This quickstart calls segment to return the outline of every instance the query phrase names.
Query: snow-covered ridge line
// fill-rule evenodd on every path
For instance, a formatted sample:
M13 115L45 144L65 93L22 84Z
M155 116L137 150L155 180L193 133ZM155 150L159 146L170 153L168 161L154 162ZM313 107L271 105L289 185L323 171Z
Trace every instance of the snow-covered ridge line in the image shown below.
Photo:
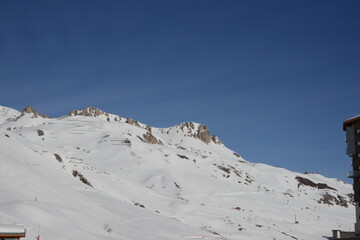
M148 142L155 143L161 143L158 141L156 142L152 132L153 127L147 124L140 123L139 121L129 118L123 118L123 117L105 112L100 109L95 107L90 106L80 110L74 109L68 114L59 118L64 118L76 116L97 117L101 119L105 120L109 122L119 122L126 123L146 129L148 132L143 138L149 138ZM192 122L184 122L186 123L181 123L173 127L165 128L155 128L162 133L166 133L169 134L175 131L179 132L180 130L184 132L185 136L197 138L207 144L211 142L217 144L222 144L221 140L217 137L215 135L211 135L206 125ZM37 110L32 107L28 105L16 117L8 118L7 121L16 121L20 118L26 115L32 118L52 118L45 114L39 115Z
M177 131L182 130L187 136L194 137L199 139L207 144L211 142L218 144L222 144L221 140L217 137L213 135L210 135L209 131L206 125L192 122L184 122L186 123L181 123L173 127L167 128L159 128L160 132L169 134L173 131ZM82 110L74 110L70 112L67 116L79 116L77 115L86 116L90 116L97 117L101 116L106 117L106 121L124 122L136 126L141 127L149 131L151 135L153 127L147 124L140 123L139 121L129 118L125 119L119 116L107 113L95 107L88 107Z

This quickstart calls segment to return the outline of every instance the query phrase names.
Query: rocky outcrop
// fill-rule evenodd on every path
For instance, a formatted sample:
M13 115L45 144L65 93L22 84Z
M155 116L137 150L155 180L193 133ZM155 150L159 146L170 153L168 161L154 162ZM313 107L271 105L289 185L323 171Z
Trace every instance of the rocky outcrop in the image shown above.
M38 118L40 116L43 118L47 118L49 119L53 118L45 114L42 115L39 115L38 111L33 108L32 106L28 105L24 108L23 109L21 113L18 117L10 119L7 120L10 121L15 121L22 117L26 114L30 114L34 115L30 117L34 118Z
M55 158L59 163L63 163L63 161L61 157L59 157L61 156L55 153L54 154Z
M53 118L47 115L48 114L43 114L42 117L44 118L51 119Z
M240 158L240 155L238 153L234 152L233 153L236 157Z
M215 136L210 134L208 129L206 125L202 124L200 124L197 126L192 122L186 122L179 125L178 125L181 130L188 134L188 136L191 136L195 138L199 139L205 143L208 144L211 142L215 143L216 144L222 144L222 143L219 138Z
M319 203L330 205L336 205L348 208L348 201L343 197L339 195L335 196L332 195L328 193L325 193L322 197L322 198L318 200L318 204Z
M90 106L90 107L85 108L82 110L73 110L66 116L91 116L93 117L104 116L108 122L114 121L115 122L120 122L122 118L120 116L112 115L103 111L102 110L95 107Z
M22 116L26 114L30 114L32 113L34 118L38 118L38 111L32 108L33 107L29 105L25 107L22 111L21 116Z
M211 142L212 140L211 136L212 137L209 133L209 132L208 128L204 125L200 124L202 125L199 125L197 135L196 135L199 139L207 144Z
M163 143L149 132L145 133L147 134L143 134L143 141L147 143L154 144L158 144L163 145Z
M94 116L94 117L103 115L107 117L109 116L109 114L97 108L91 106L81 110L73 110L67 115L70 116L78 116L76 115L85 116Z
M138 121L136 120L130 119L132 118L127 118L126 121L126 123L136 126L139 126L140 128L140 125Z
M148 132L152 133L152 129L150 125L147 124L145 127L145 128Z
M337 190L331 187L326 184L322 183L315 183L310 180L306 178L303 178L299 176L296 176L295 179L299 182L298 187L302 186L300 185L308 186L319 189L324 189L335 190L335 191Z
M79 172L77 170L73 170L72 173L72 174L74 177L78 177L82 183L83 183L91 187L93 187L91 183L83 176L85 175L83 175Z
M217 137L218 136L212 135L211 138L212 142L216 143L214 144L219 144L219 145L224 143Z
M188 129L188 133L192 133L192 130L196 129L195 128L195 126L193 122L186 122L181 124L180 123L179 128L184 131L184 128L187 128Z
M40 129L38 129L37 132L38 136L43 136L44 135L44 131Z

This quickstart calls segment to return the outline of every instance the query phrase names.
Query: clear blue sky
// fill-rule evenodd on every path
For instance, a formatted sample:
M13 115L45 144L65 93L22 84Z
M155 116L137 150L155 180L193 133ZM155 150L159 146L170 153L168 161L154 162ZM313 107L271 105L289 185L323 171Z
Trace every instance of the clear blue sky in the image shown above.
M34 106L39 112L58 117L71 111L91 105L121 116L130 117L157 127L168 127L184 121L193 121L206 124L212 133L219 136L227 146L251 162L261 162L302 172L311 171L348 181L346 174L350 167L350 158L346 157L342 121L360 113L359 103L360 83L360 1L287 1L246 1L176 0L152 1L99 1L65 1L23 1L1 0L0 8L0 104L20 110L27 104Z

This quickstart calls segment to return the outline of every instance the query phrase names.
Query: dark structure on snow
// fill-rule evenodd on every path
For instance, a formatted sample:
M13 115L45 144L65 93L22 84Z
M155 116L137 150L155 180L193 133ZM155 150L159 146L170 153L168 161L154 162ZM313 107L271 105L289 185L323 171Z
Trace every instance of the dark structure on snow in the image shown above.
M360 240L360 115L347 120L343 124L343 130L346 131L346 141L347 145L346 154L352 158L352 171L349 172L348 177L353 179L354 199L353 198L355 205L356 209L356 213L355 232L345 232L338 230L333 230L333 235L332 239L356 240Z

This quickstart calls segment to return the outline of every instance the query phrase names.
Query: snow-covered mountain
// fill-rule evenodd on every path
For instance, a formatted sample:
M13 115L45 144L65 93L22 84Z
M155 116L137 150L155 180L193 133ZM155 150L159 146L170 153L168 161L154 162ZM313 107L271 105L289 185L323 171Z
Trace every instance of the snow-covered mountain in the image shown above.
M330 179L317 174L292 172L282 168L248 162L229 149L215 136L211 135L205 125L189 122L166 128L155 128L132 119L109 114L92 107L81 110L75 110L60 118L41 116L32 107L27 107L21 112L0 106L0 215L3 223L24 223L27 227L27 239L34 239L40 225L40 233L48 240L82 239L93 240L103 239L116 240L123 239L141 240L154 239L159 240L205 238L260 240L265 239L323 239L331 234L332 229L352 230L354 221L354 207L351 201L352 186L336 179Z

